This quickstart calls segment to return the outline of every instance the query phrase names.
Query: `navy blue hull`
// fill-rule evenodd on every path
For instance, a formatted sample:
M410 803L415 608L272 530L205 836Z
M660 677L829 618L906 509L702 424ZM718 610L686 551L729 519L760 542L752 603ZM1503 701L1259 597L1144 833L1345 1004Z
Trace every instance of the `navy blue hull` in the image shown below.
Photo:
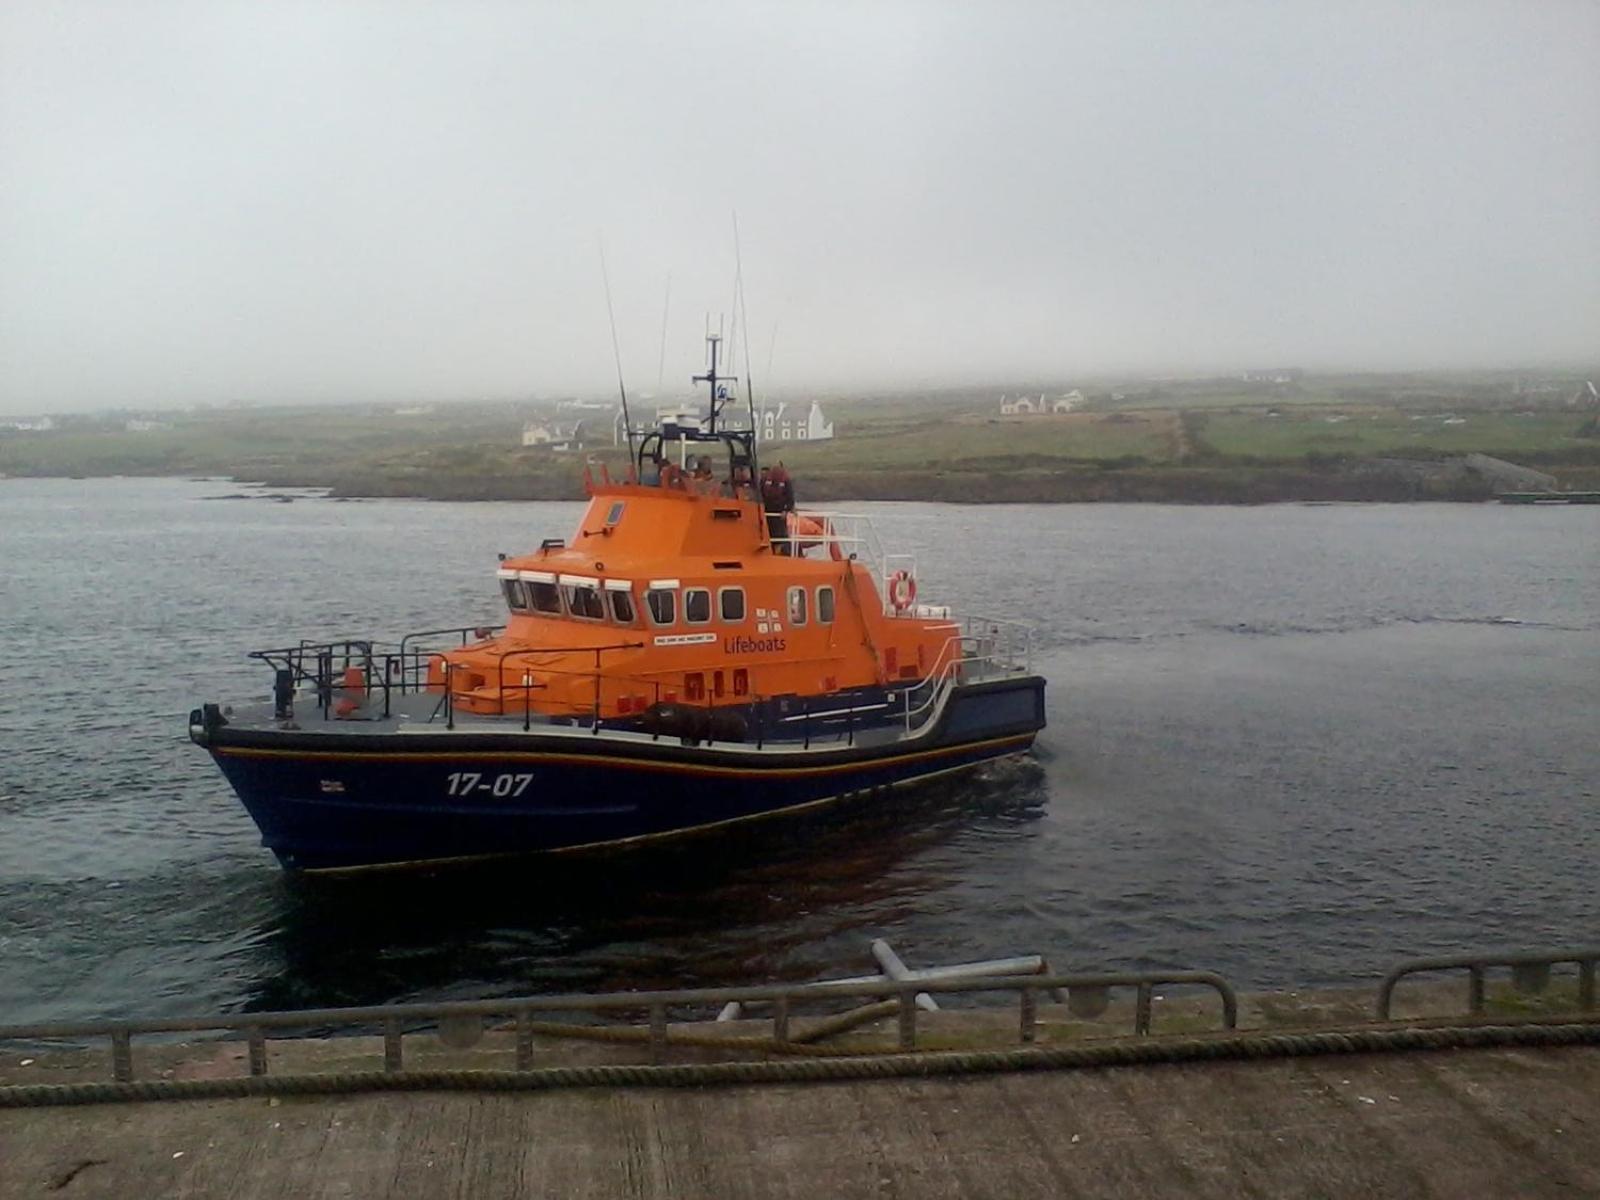
M823 749L685 746L675 740L621 739L582 732L532 735L460 732L417 735L218 729L205 742L282 864L292 869L336 869L563 850L688 833L895 785L1025 750L1043 724L1043 681L1030 677L960 687L926 735L890 744Z

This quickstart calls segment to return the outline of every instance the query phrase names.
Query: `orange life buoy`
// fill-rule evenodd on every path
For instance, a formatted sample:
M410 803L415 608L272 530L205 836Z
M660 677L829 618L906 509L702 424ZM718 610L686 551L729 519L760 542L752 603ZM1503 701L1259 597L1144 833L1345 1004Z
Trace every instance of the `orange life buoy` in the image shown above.
M898 613L904 613L914 604L917 592L915 580L908 571L901 569L892 574L888 582L888 593L891 606Z

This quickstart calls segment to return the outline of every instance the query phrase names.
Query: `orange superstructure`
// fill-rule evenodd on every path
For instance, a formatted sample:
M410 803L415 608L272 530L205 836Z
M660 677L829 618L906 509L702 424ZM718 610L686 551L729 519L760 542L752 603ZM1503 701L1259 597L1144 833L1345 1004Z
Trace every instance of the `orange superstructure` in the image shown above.
M838 531L836 518L803 515L790 523L796 536L774 538L756 486L711 482L668 469L657 483L588 481L589 506L570 542L504 560L498 572L511 614L503 634L446 655L456 707L479 713L521 712L611 718L643 712L660 703L724 708L787 695L810 696L922 680L947 654L956 629L943 613L915 604L915 576L904 566L894 575L894 602L889 602L862 555L866 539Z

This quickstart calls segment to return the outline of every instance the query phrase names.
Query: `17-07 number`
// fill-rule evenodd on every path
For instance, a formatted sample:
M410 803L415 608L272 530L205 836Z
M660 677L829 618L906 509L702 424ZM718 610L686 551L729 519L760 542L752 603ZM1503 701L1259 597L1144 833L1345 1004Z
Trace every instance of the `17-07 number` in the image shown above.
M458 772L447 775L447 793L452 796L461 796L486 793L498 798L520 797L527 789L533 778L532 773L502 773L491 775L468 772Z

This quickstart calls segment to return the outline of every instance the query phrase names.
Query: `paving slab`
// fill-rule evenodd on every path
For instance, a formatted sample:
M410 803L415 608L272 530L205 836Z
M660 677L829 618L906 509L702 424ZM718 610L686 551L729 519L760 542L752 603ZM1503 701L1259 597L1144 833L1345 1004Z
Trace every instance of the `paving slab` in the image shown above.
M1197 1197L1576 1196L1600 1194L1600 1048L1466 1050L820 1084L511 1093L394 1093L311 1098L207 1100L0 1111L0 1197L226 1197L230 1200L299 1200L310 1197L916 1197L1193 1196Z

